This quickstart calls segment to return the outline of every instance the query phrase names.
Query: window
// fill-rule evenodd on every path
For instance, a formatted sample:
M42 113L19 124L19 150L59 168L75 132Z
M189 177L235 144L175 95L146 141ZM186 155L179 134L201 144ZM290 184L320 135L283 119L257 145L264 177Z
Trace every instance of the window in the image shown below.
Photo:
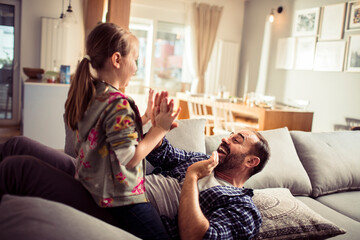
M18 32L19 28L18 21L19 23L19 1L7 1L1 0L0 3L0 76L0 125L9 125L18 124L20 115L19 92L19 73L18 60L19 54L18 50L19 42Z
M130 30L139 38L139 50L138 71L135 78L130 83L127 91L132 92L141 93L145 92L140 88L151 87L158 91L167 90L170 95L174 96L176 92L181 91L182 66L183 62L185 26L180 24L158 21L160 22L155 22L143 20L132 20L130 23Z

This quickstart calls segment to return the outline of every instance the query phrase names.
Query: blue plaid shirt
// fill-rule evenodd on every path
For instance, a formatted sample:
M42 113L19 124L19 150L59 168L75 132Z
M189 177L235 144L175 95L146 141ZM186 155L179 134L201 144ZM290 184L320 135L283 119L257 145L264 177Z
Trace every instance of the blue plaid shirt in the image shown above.
M210 223L210 226L203 239L252 239L258 232L261 225L261 214L254 204L252 200L253 193L252 189L240 188L228 186L215 186L200 192L199 197L200 206L203 213ZM202 160L209 159L210 156L203 153L193 152L187 152L183 150L175 148L164 138L162 145L147 156L147 160L155 167L155 171L165 176L170 176L177 179L180 183L185 177L187 168L194 163ZM178 224L177 219L170 219L166 216L162 216L163 222L169 232L170 236L174 239L179 239Z

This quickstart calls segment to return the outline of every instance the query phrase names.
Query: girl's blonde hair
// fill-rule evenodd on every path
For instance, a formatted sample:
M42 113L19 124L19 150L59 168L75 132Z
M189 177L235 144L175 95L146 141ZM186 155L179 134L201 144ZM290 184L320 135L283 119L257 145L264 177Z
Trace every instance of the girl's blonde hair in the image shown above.
M119 52L123 58L129 54L131 47L131 41L137 38L129 32L129 31L111 23L101 23L94 28L89 35L86 42L86 49L88 57L84 57L79 64L72 80L65 105L65 114L66 124L73 130L77 129L77 124L82 118L85 112L94 99L96 92L94 81L99 80L90 73L90 65L97 71L102 69L107 59L112 56L115 52Z

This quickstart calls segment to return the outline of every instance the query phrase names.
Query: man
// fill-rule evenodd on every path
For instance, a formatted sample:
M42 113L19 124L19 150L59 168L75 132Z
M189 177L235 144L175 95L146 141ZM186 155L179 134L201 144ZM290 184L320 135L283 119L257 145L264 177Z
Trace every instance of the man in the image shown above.
M159 190L159 184L155 184L161 176L154 177L150 175L147 179L147 188L151 202L159 210L160 214L169 216L163 216L163 221L173 238L177 238L179 232L181 239L251 239L257 234L261 224L261 215L253 203L251 198L253 194L252 190L243 188L244 183L253 175L261 171L267 162L270 154L268 144L262 135L255 131L249 130L244 130L223 139L217 150L211 157L202 153L194 153L174 148L165 138L159 147L151 152L146 158L155 167L162 168L161 175L167 177L160 186L170 183L171 187ZM173 215L160 210L174 207L168 207L175 199L169 199L170 203L156 203L159 199L163 202L164 196L168 195L170 191L175 191L174 196L180 195L176 191L181 191L180 201L178 211L178 223ZM170 178L175 178L180 186L176 186Z
M162 169L161 175L147 175L147 191L150 199L155 208L160 206L159 201L168 198L173 204L172 210L173 214L163 214L163 221L170 233L172 238L178 238L179 232L182 239L249 239L255 236L261 226L261 216L251 199L253 193L251 189L242 188L248 178L262 170L269 157L269 148L266 140L257 132L250 130L244 130L223 139L217 150L211 157L203 153L189 152L175 148L164 138L159 147L155 149L148 155L147 160L155 166ZM24 137L17 137L0 146L0 159L7 157L0 165L0 195L7 193L30 196L36 196L66 204L115 225L114 219L103 209L99 208L84 187L72 177L75 171L73 159L67 155ZM176 197L181 193L179 207L177 210L177 201L173 201L173 197L168 197L172 190L176 192L172 195ZM166 212L168 202L163 209L159 209L160 214ZM19 192L9 192L9 189L14 189ZM156 184L163 179L162 185ZM178 218L174 217L178 211Z

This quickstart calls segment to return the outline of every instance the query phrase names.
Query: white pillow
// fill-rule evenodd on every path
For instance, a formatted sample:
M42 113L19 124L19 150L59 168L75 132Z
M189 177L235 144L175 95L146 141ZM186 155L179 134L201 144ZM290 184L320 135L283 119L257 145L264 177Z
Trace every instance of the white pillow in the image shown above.
M299 157L310 178L312 186L312 196L315 197L322 195L340 191L360 189L360 131L326 132L319 132L315 133L311 132L291 131L291 136L293 139Z
M205 144L205 127L206 119L184 119L182 120L176 120L179 124L179 126L168 133L166 137L173 146L187 151L198 152L206 153Z
M263 171L253 176L245 183L245 187L257 189L270 188L286 188L290 189L291 193L295 195L308 195L312 192L310 180L306 172L299 159L297 154L289 132L287 128L281 128L279 129L269 130L260 132L268 142L270 147L271 155L269 160Z

